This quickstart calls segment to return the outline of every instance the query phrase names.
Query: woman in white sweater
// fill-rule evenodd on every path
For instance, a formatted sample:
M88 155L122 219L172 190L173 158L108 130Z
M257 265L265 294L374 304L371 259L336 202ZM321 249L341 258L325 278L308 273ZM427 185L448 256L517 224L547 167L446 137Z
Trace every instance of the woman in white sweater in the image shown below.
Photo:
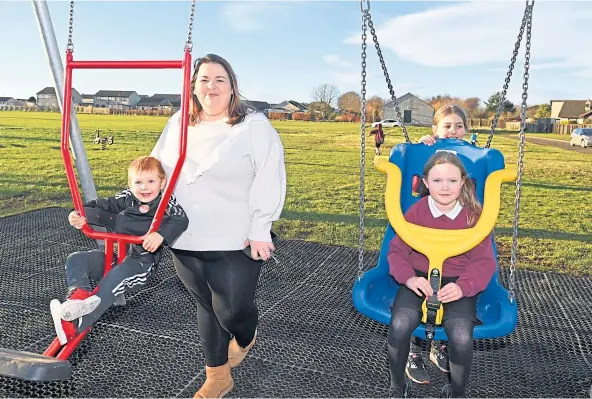
M261 263L255 259L268 260L275 249L270 235L272 222L279 219L285 201L286 181L283 147L279 135L263 114L248 113L240 98L236 76L226 60L216 55L210 54L197 60L191 83L190 111L186 159L174 192L178 202L185 208L189 221L189 228L171 245L174 263L178 276L198 303L197 317L199 333L206 361L206 381L194 397L222 397L232 389L233 382L230 369L240 364L255 342L258 314L254 299ZM152 153L160 160L168 173L172 172L178 158L179 146L180 112L171 117ZM243 250L250 246L250 256L246 255Z

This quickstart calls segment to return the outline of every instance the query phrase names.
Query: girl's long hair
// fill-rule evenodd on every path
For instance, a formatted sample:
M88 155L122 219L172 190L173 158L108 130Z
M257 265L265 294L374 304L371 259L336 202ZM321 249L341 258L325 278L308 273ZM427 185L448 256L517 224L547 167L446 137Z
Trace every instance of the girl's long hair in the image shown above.
M480 216L482 211L482 207L476 196L476 190L474 182L470 179L462 162L458 156L448 151L439 151L429 158L425 165L423 172L423 178L427 180L429 172L434 166L442 164L450 164L458 167L461 172L461 176L463 183L458 200L467 211L467 221L468 227L473 227L476 223ZM429 191L422 180L420 191L420 196L423 197L429 195Z
M191 81L191 97L189 113L189 125L193 126L200 122L199 115L203 108L194 92L199 69L203 64L214 63L222 66L228 75L230 82L232 92L230 102L227 111L229 119L227 123L233 126L243 121L247 113L247 109L245 105L241 100L240 94L237 81L237 77L229 63L223 58L214 54L207 54L206 56L196 59L194 66L194 72Z

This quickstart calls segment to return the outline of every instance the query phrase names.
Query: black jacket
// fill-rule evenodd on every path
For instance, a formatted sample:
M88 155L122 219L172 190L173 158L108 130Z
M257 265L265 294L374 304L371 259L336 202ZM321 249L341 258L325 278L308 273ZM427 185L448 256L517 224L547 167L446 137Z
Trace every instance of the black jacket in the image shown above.
M162 198L162 193L155 199L149 203L143 203L134 196L130 189L126 189L111 197L89 201L83 205L88 223L105 227L113 230L117 233L129 235L141 236L147 233ZM157 232L164 238L163 245L169 245L187 229L189 221L184 210L177 202L172 194Z

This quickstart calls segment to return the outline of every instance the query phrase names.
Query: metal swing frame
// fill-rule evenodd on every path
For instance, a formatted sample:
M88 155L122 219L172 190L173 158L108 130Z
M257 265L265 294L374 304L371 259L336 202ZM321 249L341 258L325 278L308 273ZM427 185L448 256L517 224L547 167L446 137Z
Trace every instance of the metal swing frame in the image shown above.
M515 290L516 286L515 275L518 247L518 229L522 181L524 168L524 153L527 103L532 23L532 13L535 1L527 0L519 32L503 88L501 99L496 111L485 148L489 148L505 101L507 91L525 29L526 37L525 66L522 85L521 122L519 136L518 165L515 195L515 199L510 270L508 289L508 296L511 304L515 301ZM362 14L361 93L361 118L360 181L359 227L360 231L358 254L358 262L357 281L361 280L366 269L364 262L364 237L365 201L365 145L366 113L366 75L367 28L369 28L373 39L386 81L405 139L406 143L411 143L388 72L380 47L371 17L369 0L360 0L360 9Z
M66 60L62 107L61 152L75 210L84 218L85 214L69 150L71 132L72 96L72 75L74 69L183 69L183 88L181 104L181 123L179 157L167 184L153 220L146 235L158 230L171 195L185 160L186 153L192 60L191 54L193 46L192 35L196 1L192 0L191 5L189 25L183 60L129 61L75 61L73 56L74 48L73 42L74 0L71 0L69 10L69 31L66 52ZM42 355L5 349L0 349L0 375L32 381L53 381L66 380L71 377L71 366L68 359L91 329L90 327L63 346L56 337ZM105 254L104 277L112 268L111 258L113 258L114 242L118 242L118 265L125 257L127 244L142 244L144 236L136 236L92 230L87 222L81 230L88 238L105 241ZM92 185L92 176L87 176L80 172L81 180L89 177Z

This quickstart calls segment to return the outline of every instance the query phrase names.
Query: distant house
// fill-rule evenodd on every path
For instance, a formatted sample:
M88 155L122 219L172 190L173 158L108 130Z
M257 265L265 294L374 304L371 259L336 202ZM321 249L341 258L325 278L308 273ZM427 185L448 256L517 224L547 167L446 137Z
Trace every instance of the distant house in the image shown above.
M261 101L257 101L245 100L244 102L247 107L251 110L263 113L267 116L270 109L272 108L270 104L266 102Z
M10 102L14 101L15 99L12 97L0 97L0 107L3 108L10 106Z
M584 123L592 116L591 103L591 99L586 100L551 100L551 118L557 119L561 122L580 124Z
M582 123L587 124L591 124L592 122L592 110L581 115Z
M25 99L14 99L13 97L13 99L9 101L9 106L22 107L27 107L28 105L28 101Z
M399 108L402 114L404 123L409 125L420 126L427 126L432 125L435 112L434 108L416 96L410 93L408 93L396 99L398 100ZM383 119L393 119L398 120L398 117L394 103L391 100L383 105Z
M180 100L181 98L181 94L161 94L157 93L152 96L152 98L157 98L173 100Z
M140 101L140 96L134 91L103 90L99 90L94 96L94 106L101 108L124 109L135 108L137 103Z
M154 109L167 109L171 110L180 108L181 102L181 95L177 94L156 94L151 97L143 96L140 101L136 104L136 108L141 109L149 110Z
M149 110L154 109L172 109L180 107L180 100L172 100L164 98L158 98L149 97L141 99L136 105L136 108L139 109Z
M284 114L284 118L289 119L292 114L292 111L282 108L277 108L277 105L271 104L267 114L269 117L269 113Z
M308 104L300 103L292 100L288 100L278 104L274 104L273 107L275 109L284 109L291 112L306 112L307 108L308 108Z
M58 98L55 91L55 87L45 87L44 89L36 93L37 99L36 103L38 107L48 107L55 108L59 107ZM72 91L72 100L75 105L82 105L83 103L81 96L77 90L73 88Z
M95 96L92 94L82 94L82 101L83 105L94 105L94 100Z

